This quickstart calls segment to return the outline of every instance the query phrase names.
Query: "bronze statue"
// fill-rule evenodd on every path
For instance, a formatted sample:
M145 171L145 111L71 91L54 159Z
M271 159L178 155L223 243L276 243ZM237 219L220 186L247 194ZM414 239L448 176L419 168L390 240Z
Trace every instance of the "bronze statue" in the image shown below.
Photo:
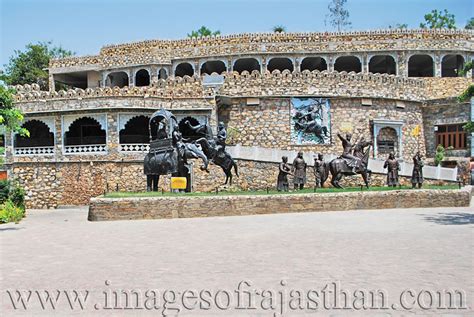
M418 184L418 188L421 188L424 180L423 175L423 169L424 163L421 156L420 152L417 152L413 158L413 164L414 164L413 168L411 181L412 185L412 188L415 188Z
M316 154L314 158L314 165L313 169L315 177L315 186L318 188L323 188L324 184L327 179L329 175L329 164L325 162L322 154Z
M293 180L294 188L295 190L299 189L301 190L303 189L306 182L306 171L307 165L303 157L303 152L299 152L296 158L294 159L293 164L293 173L294 175Z
M369 157L371 142L367 142L362 138L355 146L351 142L352 136L349 132L344 138L338 132L338 136L342 143L343 148L343 152L341 156L332 160L329 164L329 169L332 175L331 184L337 188L343 188L340 184L340 180L345 176L358 174L362 175L365 184L368 189L372 172L368 168ZM367 146L368 150L364 150Z
M291 167L289 163L288 165L288 157L283 155L282 160L282 161L279 166L279 172L277 182L277 190L279 191L283 191L288 192L289 188L288 175L293 175L291 172Z
M386 167L388 171L387 174L387 185L390 187L395 187L399 185L399 177L398 173L400 170L400 165L398 161L393 153L390 153L388 159L385 161L384 166L384 170Z

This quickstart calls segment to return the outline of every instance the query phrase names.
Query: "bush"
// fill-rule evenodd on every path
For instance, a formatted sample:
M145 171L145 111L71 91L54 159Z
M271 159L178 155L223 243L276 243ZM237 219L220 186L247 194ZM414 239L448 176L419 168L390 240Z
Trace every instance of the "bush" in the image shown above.
M2 204L8 199L10 191L10 182L6 180L1 180L0 183L0 204Z
M8 199L0 206L0 223L4 223L13 222L18 223L24 216L25 212L24 208L21 208L15 205L12 201Z
M10 186L9 198L12 202L16 206L22 209L25 209L25 190L22 188L17 184Z
M434 162L436 166L440 164L444 159L445 155L445 148L440 144L439 144L436 149L436 153L434 158Z

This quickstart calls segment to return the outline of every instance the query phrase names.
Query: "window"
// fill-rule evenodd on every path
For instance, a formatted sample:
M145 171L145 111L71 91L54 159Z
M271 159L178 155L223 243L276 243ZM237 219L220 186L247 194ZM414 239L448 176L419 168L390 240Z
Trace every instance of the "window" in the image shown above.
M436 137L436 144L441 145L445 148L451 147L454 149L467 149L467 133L462 129L463 124L453 124L451 125L443 125L437 126Z

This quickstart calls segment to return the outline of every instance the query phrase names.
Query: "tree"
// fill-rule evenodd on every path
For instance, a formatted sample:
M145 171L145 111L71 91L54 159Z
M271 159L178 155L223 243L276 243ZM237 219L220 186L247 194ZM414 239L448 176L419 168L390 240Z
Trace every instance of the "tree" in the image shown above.
M35 83L39 85L42 90L47 90L48 86L48 73L46 69L49 65L50 58L61 58L73 55L73 52L66 50L59 46L53 46L51 42L39 42L36 44L29 44L26 46L24 51L15 50L14 56L10 57L9 63L5 67L5 71L0 75L0 79L9 85L22 85Z
M272 29L274 33L282 33L286 32L286 27L282 25L277 25L272 28Z
M201 27L201 28L197 30L193 30L189 35L189 33L187 34L188 38L197 38L209 36L214 35L219 35L222 33L218 30L216 31L212 31L208 28L204 26Z
M474 17L470 18L470 20L468 20L467 25L466 23L465 29L473 30L474 28Z
M455 18L454 14L449 13L445 8L444 11L439 11L435 9L428 13L424 15L425 23L420 23L420 27L422 28L437 29L441 28L454 29L456 28L455 23Z
M401 23L398 23L392 26L393 25L390 25L387 27L390 29L406 29L408 28L408 24L404 23L400 24Z
M351 23L349 20L349 11L345 7L347 0L332 0L328 6L329 13L326 17L325 24L329 18L329 24L340 32L342 30L351 25Z

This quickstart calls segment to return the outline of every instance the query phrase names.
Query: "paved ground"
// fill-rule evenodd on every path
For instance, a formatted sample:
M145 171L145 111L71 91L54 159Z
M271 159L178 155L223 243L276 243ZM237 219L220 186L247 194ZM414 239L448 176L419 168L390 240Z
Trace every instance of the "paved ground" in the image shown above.
M347 306L358 308L371 290L383 290L387 309L361 311L386 315L412 314L423 310L416 306L430 307L430 296L434 296L435 307L438 300L435 292L449 288L465 291L468 309L459 310L429 310L422 313L439 314L472 314L473 296L474 208L452 208L288 214L216 218L99 222L87 222L85 209L68 209L52 211L31 211L21 223L0 226L1 261L0 266L1 315L25 314L23 308L14 311L8 291L18 300L16 290L22 290L25 298L32 290L26 314L50 316L77 314L136 315L148 313L170 314L191 315L280 316L283 308L283 316L312 315L315 304L323 314L344 315L346 310L325 311L324 307L344 306L334 302L332 282L338 283L336 293L341 301L344 289L352 297ZM151 308L153 295L157 296L157 310L121 310L126 304L123 297L121 303L111 304L114 293L120 294L120 289L142 291L137 305L134 300L128 307ZM84 312L76 302L72 312L65 292L74 299L75 291L89 291ZM38 297L45 298L47 290L58 301L54 312L49 303L43 311ZM255 307L257 310L238 310L234 307ZM163 294L168 302L167 308L163 309ZM241 280L251 285L241 284L240 291L236 291ZM402 305L415 308L403 312ZM156 288L156 293L144 292ZM413 291L403 293L404 288ZM116 309L103 309L112 306Z

